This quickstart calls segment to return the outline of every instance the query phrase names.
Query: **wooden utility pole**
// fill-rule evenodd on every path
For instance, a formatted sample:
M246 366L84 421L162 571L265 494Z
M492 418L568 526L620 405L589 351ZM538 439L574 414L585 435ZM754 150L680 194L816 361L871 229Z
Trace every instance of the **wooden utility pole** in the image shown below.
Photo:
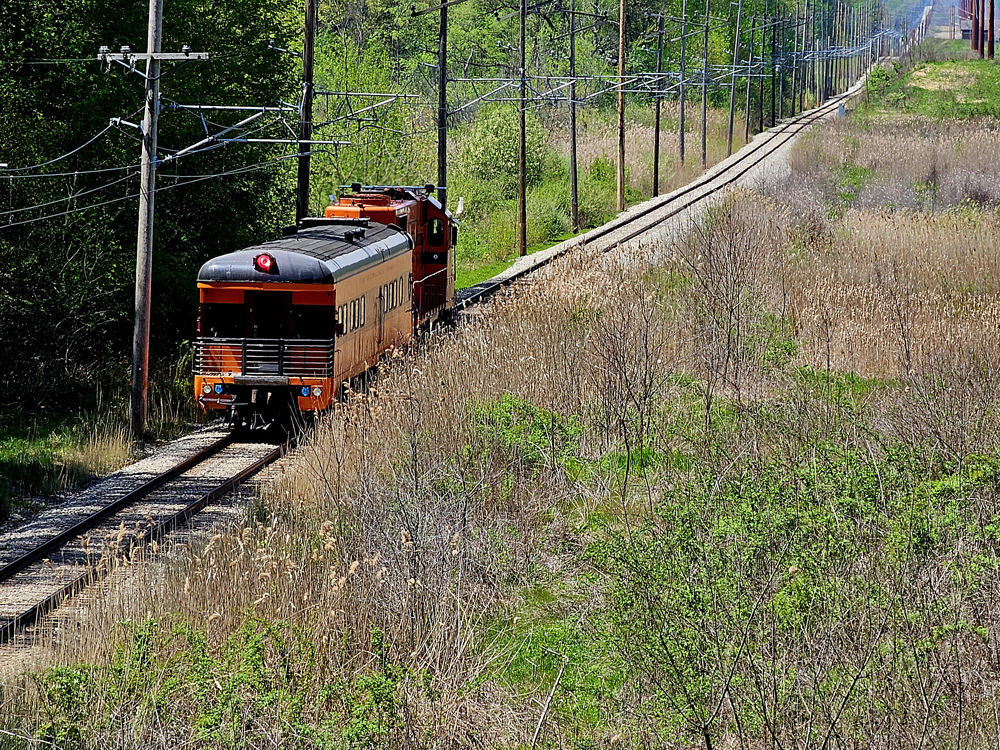
M777 15L778 8L776 4L776 16L768 21L771 32L770 38L771 42L770 47L770 122L772 128L776 123L776 69L777 47L777 41L776 37L778 16Z
M756 18L752 16L751 21L750 37L748 48L746 94L745 117L745 131L744 138L745 142L749 142L750 136L751 108L751 85L753 70L754 48L754 38L756 27Z
M733 148L734 121L735 113L735 95L739 49L739 41L742 11L742 0L738 0L738 8L736 26L734 37L732 65L729 118L727 137L727 157L731 156Z
M701 102L702 106L701 119L701 165L704 170L707 166L707 88L709 76L708 61L709 52L710 4L709 0L705 0L704 48L703 53L702 88L702 95Z
M988 58L992 60L995 58L995 0L988 0L989 4L988 23L989 21L988 32Z
M304 43L302 56L303 68L302 98L300 108L299 137L299 150L297 180L296 220L300 221L309 214L310 150L312 136L313 73L314 45L316 22L316 0L305 0L305 26Z
M519 147L519 205L518 209L519 219L519 255L524 257L527 253L526 220L526 105L527 92L526 71L526 32L527 0L521 0L520 7L520 75L519 130L520 134Z
M570 74L571 78L570 93L570 118L571 132L570 155L570 199L572 229L575 232L580 230L578 195L577 131L576 71L575 38L576 31L575 22L575 8L576 0L571 0L570 13Z
M978 50L980 59L985 59L985 49L984 38L986 35L986 24L987 26L985 7L985 0L976 0L978 4L978 10L980 21L980 33L978 41Z
M153 243L156 154L159 101L160 61L156 56L161 53L162 35L163 0L149 0L147 51L150 55L146 64L144 121L142 140L140 197L136 267L135 312L133 343L131 420L132 440L138 444L143 441L147 408L152 255Z
M682 167L685 162L685 134L686 126L685 119L686 55L687 25L686 12L687 0L682 0L681 29L680 77L679 88L679 160Z
M132 53L128 47L122 47L120 53L111 53L106 46L99 47L98 60L108 63L112 61L121 62L133 73L138 73L136 63L142 60L146 61L145 73L139 73L145 80L144 122L141 131L141 174L137 239L135 309L133 341L132 394L130 409L130 423L133 442L139 447L143 441L147 408L152 254L153 244L155 185L159 95L162 61L189 62L193 60L208 60L209 54L202 52L193 52L186 46L178 53L162 53L162 0L150 0L147 51L143 53Z
M765 10L764 14L761 18L761 39L760 72L758 76L758 133L764 131L764 81L765 59L767 40L767 27L768 23L767 10L767 4L765 1Z
M626 0L620 0L619 25L618 91L618 157L617 180L617 210L621 213L625 208L625 91L624 86L625 66Z
M653 174L652 197L658 196L659 178L660 136L661 117L662 61L662 50L664 26L664 19L662 11L658 19L656 68L657 75L655 105L654 130Z
M798 100L798 87L800 82L799 69L800 60L799 49L799 38L800 12L798 1L796 4L794 20L792 24L792 73L790 107L790 115L795 117Z
M971 0L972 12L972 22L971 45L973 51L978 51L980 45L981 37L979 9L979 0Z
M440 9L439 26L438 77L438 97L437 120L438 139L437 144L438 171L437 186L437 197L443 209L447 204L447 186L448 182L447 173L447 33L448 29L447 20L448 13L447 4L442 4Z
M778 27L780 37L778 46L779 54L777 65L778 85L778 119L783 119L784 115L784 107L785 57L786 49L785 45L786 39L786 20L782 15L778 20Z

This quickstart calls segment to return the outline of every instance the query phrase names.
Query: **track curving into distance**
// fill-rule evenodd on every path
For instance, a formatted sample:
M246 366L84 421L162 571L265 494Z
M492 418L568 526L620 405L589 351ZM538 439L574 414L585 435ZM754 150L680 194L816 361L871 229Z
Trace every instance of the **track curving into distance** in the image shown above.
M31 547L0 567L0 646L12 640L17 634L69 598L113 570L117 561L162 540L167 534L186 523L212 501L224 495L281 457L291 447L237 442L228 434L55 535ZM652 230L692 206L728 187L805 129L834 112L862 90L864 78L850 90L757 136L751 143L686 186L658 199L650 200L625 215L551 249L530 256L524 264L458 293L458 312L485 301L504 288L574 249L595 245L605 253Z
M460 311L487 300L499 291L559 257L586 246L596 246L605 252L645 234L694 205L733 184L804 130L828 116L863 91L863 77L854 87L811 110L784 121L762 133L736 153L687 185L661 198L650 200L612 221L545 251L527 257L522 267L515 266L493 278L459 291L456 310ZM664 209L671 209L662 215Z

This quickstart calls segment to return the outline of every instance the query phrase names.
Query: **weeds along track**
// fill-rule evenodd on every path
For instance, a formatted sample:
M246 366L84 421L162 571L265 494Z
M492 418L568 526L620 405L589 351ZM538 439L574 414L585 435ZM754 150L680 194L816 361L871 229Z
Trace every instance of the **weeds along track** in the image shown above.
M15 641L20 632L60 606L65 600L151 549L155 554L163 537L186 524L195 514L281 457L289 448L260 443L236 443L229 434L215 433L182 458L168 465L131 473L131 487L105 490L103 481L85 511L58 517L0 536L0 645ZM659 227L663 223L730 186L793 139L798 134L834 112L863 89L863 79L852 89L797 117L783 121L685 187L635 207L613 221L545 251L523 258L502 274L459 293L459 311L485 301L500 290L572 250L590 245L606 252Z
M26 546L15 538L0 538L0 645L10 642L24 629L59 606L62 602L152 547L153 551L167 534L184 525L211 502L234 489L283 455L287 447L264 443L239 443L226 434L84 516L64 523L52 522L45 531L34 531L34 539L44 539Z
M545 250L520 259L508 270L479 284L459 291L457 308L462 310L484 301L505 287L523 278L559 257L585 246L596 247L606 252L656 229L669 220L732 185L762 163L806 129L826 118L864 90L864 76L848 91L832 98L820 106L784 121L757 136L752 142L687 185L665 196L647 201L625 212L611 222Z

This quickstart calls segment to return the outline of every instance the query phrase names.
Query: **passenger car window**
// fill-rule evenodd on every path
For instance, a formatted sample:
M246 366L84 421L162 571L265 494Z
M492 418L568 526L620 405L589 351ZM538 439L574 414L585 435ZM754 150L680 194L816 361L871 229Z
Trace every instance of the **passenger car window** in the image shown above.
M310 339L327 340L333 338L334 328L334 317L332 308L327 306L305 305L292 305L292 318L294 337L300 339Z

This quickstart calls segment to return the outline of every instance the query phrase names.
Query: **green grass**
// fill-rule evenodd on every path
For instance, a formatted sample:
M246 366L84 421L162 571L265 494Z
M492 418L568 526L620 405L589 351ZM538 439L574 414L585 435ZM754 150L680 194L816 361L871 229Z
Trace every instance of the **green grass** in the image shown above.
M456 283L456 289L462 289L473 286L481 282L491 278L509 268L514 260L502 260L482 265L477 265L467 268L460 267L457 272Z
M501 273L510 267L516 261L516 256L512 258L483 264L471 263L466 267L460 266L457 271L456 284L456 289L462 289L476 285ZM557 236L548 241L528 246L527 251L528 255L547 249L577 235L571 232Z
M963 59L967 54L967 44L960 42L947 42L934 45L932 51L935 60L917 62L912 69L897 78L892 74L875 74L870 82L867 114L902 113L940 119L967 119L984 116L1000 117L1000 70L992 60Z
M89 436L79 420L42 415L34 418L6 417L0 425L0 521L5 520L13 509L30 510L35 504L30 498L53 495L68 488L82 484L92 477L67 457L88 444Z

